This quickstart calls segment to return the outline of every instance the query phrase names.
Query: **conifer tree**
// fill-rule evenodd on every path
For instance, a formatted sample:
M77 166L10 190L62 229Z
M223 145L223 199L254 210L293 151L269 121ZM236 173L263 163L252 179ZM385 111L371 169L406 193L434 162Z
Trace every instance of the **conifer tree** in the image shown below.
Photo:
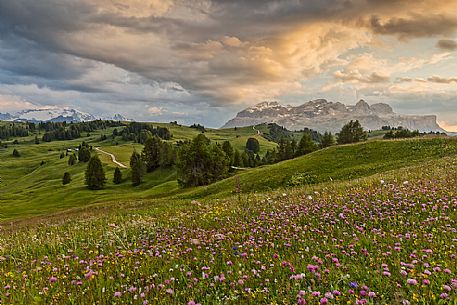
M254 153L258 153L260 149L260 145L257 139L251 137L250 139L249 137L246 143L246 150L251 151Z
M222 145L222 148L228 159L230 163L230 166L232 166L234 162L234 152L233 148L230 143L229 141L224 141Z
M302 137L297 147L295 155L297 156L301 156L312 152L316 150L317 150L317 146L313 141L310 135L310 134L305 132Z
M12 156L15 157L20 157L21 156L20 152L16 149L14 149L12 153Z
M335 144L335 139L331 132L325 132L323 136L322 137L320 146L322 147L320 148L325 148L331 146Z
M74 154L70 155L70 156L68 160L68 165L72 166L73 165L76 163L76 158Z
M166 142L162 142L160 150L160 167L164 167L165 168L173 166L176 162L176 151L172 144Z
M91 153L88 147L84 145L82 145L78 152L78 156L79 162L88 162L91 158Z
M178 152L177 162L178 182L184 186L191 186L206 185L223 178L227 173L229 166L228 160L220 145L211 145L209 139L202 134L200 134L191 141L193 142L184 143L180 148Z
M120 167L116 167L115 171L114 172L113 183L116 184L120 184L122 181L122 173L120 169L118 168Z
M105 184L106 181L105 174L102 164L98 156L94 155L95 156L91 157L88 163L87 168L85 174L85 182L89 189L94 190L98 190L103 188Z
M138 186L142 182L145 170L145 166L140 154L135 151L134 151L131 156L130 161L130 165L132 173L132 178L131 176L133 186Z
M238 167L242 167L242 162L241 155L238 149L236 149L234 150L233 159L233 166Z
M337 139L338 144L343 144L356 143L358 142L367 140L368 135L366 131L365 132L363 128L358 120L355 121L351 120L350 122L343 126L339 134L338 135L338 141Z
M71 181L71 176L69 172L65 172L62 179L62 184L65 185L70 183Z
M162 141L156 136L152 136L154 137L149 137L145 140L144 145L144 146L141 157L143 161L145 164L147 172L151 172L156 169L160 166L161 148L161 143Z

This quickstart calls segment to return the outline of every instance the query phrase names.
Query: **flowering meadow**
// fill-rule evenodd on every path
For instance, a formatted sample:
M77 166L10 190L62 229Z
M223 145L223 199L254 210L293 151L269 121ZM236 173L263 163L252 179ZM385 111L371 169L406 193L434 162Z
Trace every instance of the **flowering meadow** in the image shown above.
M150 201L137 208L114 209L82 217L71 216L61 221L56 220L14 228L3 228L1 233L0 282L0 304L341 304L457 304L457 165L452 158L436 164L426 163L422 166L348 182L254 194L245 194L217 200L177 200L174 208L171 202Z

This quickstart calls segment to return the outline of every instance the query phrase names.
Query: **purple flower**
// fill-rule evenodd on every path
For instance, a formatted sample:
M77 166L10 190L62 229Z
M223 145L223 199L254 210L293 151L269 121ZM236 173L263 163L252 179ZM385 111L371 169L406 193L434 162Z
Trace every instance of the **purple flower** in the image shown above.
M407 279L407 284L412 285L417 285L418 284L417 280L413 279Z
M117 291L117 292L114 293L114 297L121 297L122 293Z
M440 296L441 299L447 299L449 297L447 293L441 293Z
M351 288L356 288L358 286L356 282L350 282L349 285Z

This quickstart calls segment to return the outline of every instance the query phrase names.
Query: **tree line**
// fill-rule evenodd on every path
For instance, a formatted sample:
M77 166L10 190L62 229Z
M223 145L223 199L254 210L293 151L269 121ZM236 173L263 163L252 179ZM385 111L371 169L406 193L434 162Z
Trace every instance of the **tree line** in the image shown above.
M116 128L113 132L113 137L121 136L123 140L129 141L133 141L139 143L144 144L148 138L156 136L164 140L170 140L172 137L172 135L168 128L159 126L155 127L150 124L146 123L136 122L132 122L119 132Z
M335 137L329 131L320 136L320 143L314 140L311 132L305 132L298 143L294 137L283 137L279 139L277 148L267 151L263 157L259 157L260 145L257 139L252 137L247 140L245 148L242 152L234 148L229 141L225 141L221 144L210 140L203 133L198 135L192 141L179 142L175 145L164 141L156 135L150 136L144 141L144 146L141 152L134 151L130 157L131 181L133 186L137 186L142 183L145 175L161 168L176 168L178 184L184 187L207 185L229 176L231 172L240 167L253 167L265 164L270 164L302 156L333 145L353 143L367 140L368 135L358 120L348 122ZM88 162L85 177L86 184L90 190L103 188L106 179L101 162L96 155L91 157L90 147L83 142L79 147L78 158L80 162ZM116 167L112 181L117 184L122 183L122 171ZM68 182L69 178L66 173L63 180ZM72 162L77 162L74 158Z
M82 133L87 133L92 132L98 130L102 130L111 127L115 127L124 126L124 123L119 121L105 120L94 120L96 121L82 122L77 123L55 122L41 122L37 125L38 130L44 130L45 132L42 137L42 141L46 142L67 140L71 140L80 138Z
M27 125L10 123L12 124L1 126L0 127L0 139L5 140L6 140L12 137L25 137L29 135L29 129Z

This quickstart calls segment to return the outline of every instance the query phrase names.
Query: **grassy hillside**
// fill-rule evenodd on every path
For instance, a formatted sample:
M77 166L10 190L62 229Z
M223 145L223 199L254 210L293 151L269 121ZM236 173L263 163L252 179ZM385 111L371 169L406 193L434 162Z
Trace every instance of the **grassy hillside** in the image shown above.
M213 184L209 186L190 191L184 194L184 198L195 198L209 196L219 196L233 192L238 177L243 191L263 191L285 186L293 176L301 173L313 176L318 183L340 180L348 180L371 175L377 173L420 163L426 160L437 159L447 156L457 156L457 138L421 138L419 139L384 141L370 141L353 145L335 146L320 150L308 155L294 159L240 173L237 178L233 177Z
M206 187L182 189L177 185L175 172L171 169L162 169L146 175L144 183L134 189L130 184L130 169L123 169L124 183L114 186L112 179L115 167L109 156L99 153L104 165L108 181L104 190L90 191L84 185L85 164L67 165L68 157L60 160L59 153L70 147L75 147L83 140L94 146L114 154L119 161L128 166L130 155L133 150L141 151L142 145L129 143L109 138L104 141L99 141L101 134L111 135L112 129L92 133L89 137L71 141L58 141L47 143L33 144L34 137L20 138L20 145L9 144L8 149L0 148L0 173L2 181L0 185L0 219L4 220L33 215L37 215L104 202L109 206L115 202L153 198L201 198L207 196L219 197L232 194L235 189L235 177L229 178ZM303 157L260 168L238 171L237 175L243 192L263 191L286 186L294 175L305 174L312 176L317 184L334 180L347 180L367 176L375 173L415 164L423 161L457 154L457 141L450 138L434 138L397 141L372 141L362 144L331 147ZM251 128L241 128L237 130L207 130L206 135L215 141L229 140L236 145L243 146L244 140L251 136L258 136L256 131ZM173 141L189 139L198 134L197 130L188 127L166 124L173 132ZM73 180L69 185L63 186L61 182L64 171L70 172ZM14 158L11 154L15 147L23 154L20 158ZM262 148L267 145L263 141Z
M68 156L62 159L58 157L69 148L73 149L84 141L95 147L99 147L105 151L114 154L117 160L127 166L133 150L142 151L142 144L123 141L119 136L115 140L111 137L114 127L90 133L79 139L67 141L42 142L38 145L34 144L35 135L18 138L19 144L12 144L14 139L1 142L8 145L7 149L0 146L0 219L4 220L31 215L35 215L82 206L97 202L109 202L167 196L181 191L177 184L175 171L171 169L161 169L150 174L146 175L144 183L134 189L130 184L130 169L123 169L124 182L119 185L113 185L112 179L116 165L112 163L111 158L104 154L98 153L103 163L108 181L106 187L99 191L90 191L84 185L84 173L86 164L77 163L73 166L68 166ZM235 147L241 150L249 137L255 137L259 140L262 154L277 145L264 139L251 127L244 128L220 130L208 129L204 134L213 141L221 142L228 140ZM179 126L171 124L159 124L151 123L155 126L161 126L169 128L173 135L171 142L190 140L200 133L198 130L184 126ZM63 173L67 171L72 175L72 182L68 185L63 186L61 182ZM13 149L20 150L21 158L13 158L12 153ZM102 134L107 135L107 140L100 140Z
M151 200L94 206L90 209L60 214L53 219L41 219L39 225L28 223L3 228L0 232L1 255L0 274L0 295L3 304L187 304L453 304L457 298L457 269L455 232L457 228L457 193L456 184L457 158L453 156L420 162L414 166L365 178L316 186L313 190L305 187L292 190L195 201L187 200ZM445 149L455 143L439 143L439 147ZM429 147L427 156L436 156L433 148Z

